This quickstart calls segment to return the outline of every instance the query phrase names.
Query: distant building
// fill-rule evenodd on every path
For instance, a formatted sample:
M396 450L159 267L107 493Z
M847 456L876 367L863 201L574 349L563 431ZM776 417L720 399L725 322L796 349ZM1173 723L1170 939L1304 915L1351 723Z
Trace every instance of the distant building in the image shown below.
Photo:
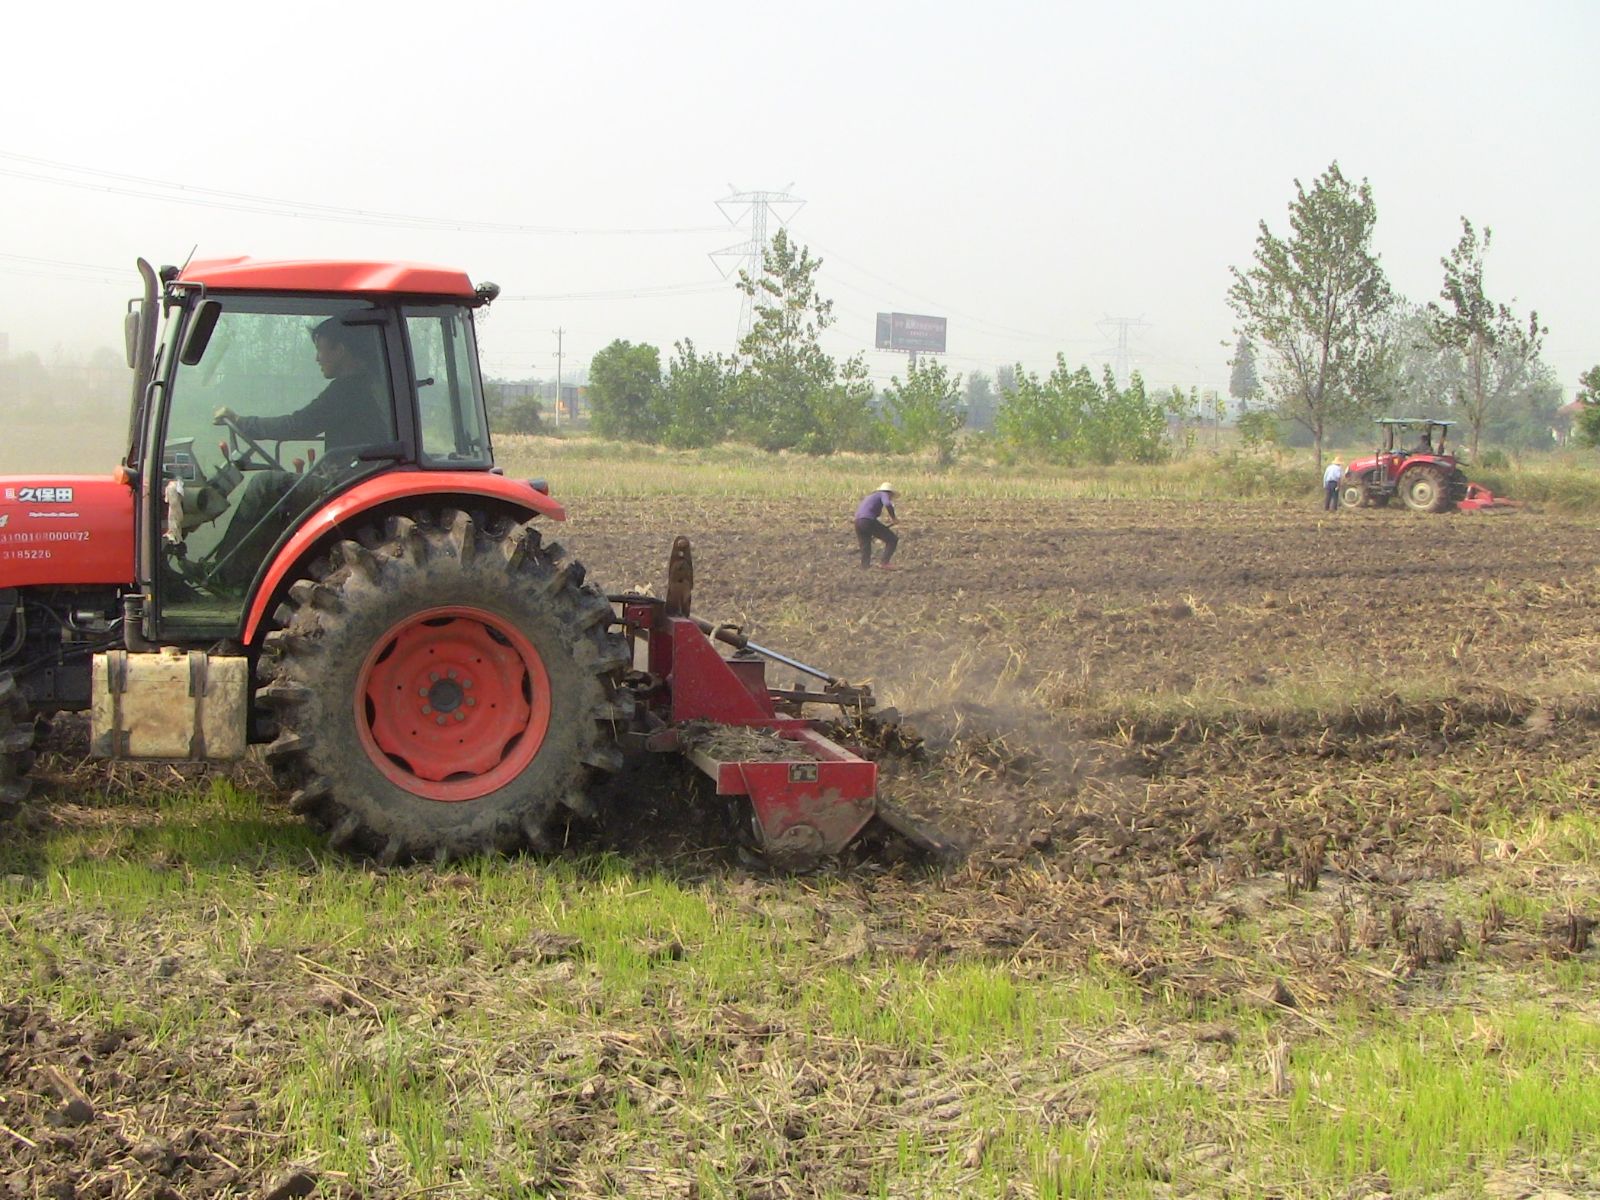
M587 415L587 386L574 384L561 384L561 415L565 418L575 419Z
M492 381L504 400L509 401L531 398L542 398L548 394L548 387L540 381L520 381L514 382Z

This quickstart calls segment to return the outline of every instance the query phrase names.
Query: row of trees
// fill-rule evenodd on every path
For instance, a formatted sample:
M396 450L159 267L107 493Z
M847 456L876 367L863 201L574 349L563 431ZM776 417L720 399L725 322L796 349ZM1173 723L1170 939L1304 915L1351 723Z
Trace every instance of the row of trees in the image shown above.
M1600 364L1584 372L1580 377L1580 386L1577 398L1584 406L1577 419L1577 431L1581 441L1591 447L1600 446Z
M1464 216L1459 243L1441 260L1444 276L1438 302L1411 305L1395 294L1371 245L1377 213L1370 184L1346 179L1335 161L1308 189L1296 179L1288 236L1280 237L1261 221L1252 265L1233 269L1228 299L1239 321L1231 391L1242 399L1264 392L1277 416L1305 428L1320 455L1329 431L1386 410L1393 415L1452 416L1466 424L1474 456L1485 432L1520 406L1557 407L1559 390L1539 356L1546 331L1535 311L1522 320L1505 304L1491 300L1485 289L1485 261L1492 243L1491 229L1479 230ZM1264 389L1256 373L1255 347L1265 350L1268 368Z
M733 357L703 353L689 340L679 341L664 368L657 347L617 340L594 356L590 366L588 396L593 428L602 436L686 448L737 440L769 450L795 449L820 455L839 450L931 452L941 463L951 460L967 412L993 412L996 438L1016 449L1065 462L1155 461L1167 454L1167 417L1187 413L1191 402L1180 394L1149 396L1137 376L1123 389L1108 372L1098 381L1083 367L1073 371L1059 356L1055 370L1044 379L1013 367L998 372L999 396L981 373L967 383L935 359L915 360L880 393L875 390L860 354L838 363L822 349L819 335L833 323L832 304L815 290L820 261L780 230L770 245L759 277L741 272L739 286L751 299L755 320Z

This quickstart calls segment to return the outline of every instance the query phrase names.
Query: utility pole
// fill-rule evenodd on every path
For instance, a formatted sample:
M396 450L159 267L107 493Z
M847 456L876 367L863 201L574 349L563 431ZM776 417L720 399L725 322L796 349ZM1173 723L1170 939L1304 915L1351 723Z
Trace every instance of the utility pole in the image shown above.
M562 363L564 328L559 327L554 332L558 338L556 391L555 398L555 425L559 428L562 400Z

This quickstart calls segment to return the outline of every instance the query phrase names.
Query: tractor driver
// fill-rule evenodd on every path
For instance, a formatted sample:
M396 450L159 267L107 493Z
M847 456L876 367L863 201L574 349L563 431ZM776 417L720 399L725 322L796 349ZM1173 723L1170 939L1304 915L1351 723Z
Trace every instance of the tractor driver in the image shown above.
M219 407L214 414L215 423L232 425L253 440L295 440L324 439L325 452L314 467L297 504L282 504L303 477L278 468L252 472L214 557L227 559L216 572L216 581L228 589L246 586L255 573L259 559L278 538L296 513L324 490L360 447L395 439L393 418L381 394L377 331L371 326L351 326L335 315L319 323L310 330L318 365L329 384L300 410L277 416L240 416L227 406Z
M1425 427L1421 430L1417 444L1412 450L1412 454L1433 454L1433 448L1431 437L1431 431Z
M330 383L309 403L295 412L273 417L240 416L224 405L214 412L217 424L233 422L240 432L253 439L294 440L325 438L327 456L394 437L386 408L381 402L363 341L372 342L374 331L369 327L349 326L338 317L330 317L311 329L317 364Z

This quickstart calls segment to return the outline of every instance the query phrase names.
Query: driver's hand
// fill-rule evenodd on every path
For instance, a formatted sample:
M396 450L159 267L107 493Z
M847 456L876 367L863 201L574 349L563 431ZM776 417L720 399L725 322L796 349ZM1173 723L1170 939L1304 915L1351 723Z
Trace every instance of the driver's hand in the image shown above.
M221 425L236 421L237 415L231 407L225 406L219 406L214 413L214 424Z

